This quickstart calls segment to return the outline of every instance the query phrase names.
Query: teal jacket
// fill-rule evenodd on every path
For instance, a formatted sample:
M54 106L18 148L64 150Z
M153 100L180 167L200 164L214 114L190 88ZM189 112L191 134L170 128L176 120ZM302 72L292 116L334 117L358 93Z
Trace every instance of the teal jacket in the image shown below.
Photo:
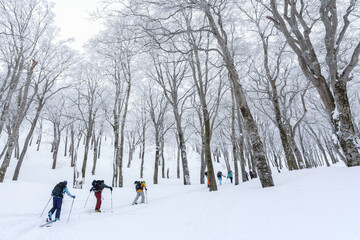
M232 171L228 172L227 177L228 178L232 178L233 176L232 172L230 172Z

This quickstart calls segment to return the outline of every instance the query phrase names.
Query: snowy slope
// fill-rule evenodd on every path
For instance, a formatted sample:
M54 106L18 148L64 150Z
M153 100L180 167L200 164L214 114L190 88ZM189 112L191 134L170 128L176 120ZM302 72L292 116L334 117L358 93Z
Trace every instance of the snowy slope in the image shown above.
M51 204L47 207L43 216L38 218L50 197L51 190L57 182L67 179L71 181L72 171L64 159L60 161L58 170L50 170L51 162L47 156L39 154L38 158L27 159L18 182L11 182L11 174L7 175L6 181L0 185L0 240L71 240L114 239L199 240L225 239L248 240L323 240L341 239L348 240L360 240L360 187L360 167L347 168L342 165L332 167L280 173L273 173L276 187L262 189L258 180L254 180L235 186L227 182L219 187L219 191L210 193L204 185L198 184L196 157L193 153L188 154L192 164L192 186L183 186L181 179L160 179L160 184L152 185L152 158L151 153L145 171L145 179L148 185L148 203L135 206L130 205L135 196L133 181L138 179L137 159L131 169L124 168L126 179L124 188L115 188L112 195L107 188L103 193L102 214L94 214L95 198L92 193L86 207L84 206L89 193L91 179L102 178L109 183L111 176L111 158L104 157L99 163L97 175L93 178L89 173L86 187L82 190L69 188L70 192L76 195L69 223L67 223L72 199L65 195L61 217L61 221L48 228L38 228L43 222ZM215 168L224 170L223 166L216 164ZM111 197L113 201L113 209L111 209Z
M171 239L237 239L241 240L322 239L360 239L360 229L358 225L360 221L360 190L358 186L360 179L360 168L332 167L279 174L275 175L276 187L261 190L259 182L254 180L236 187L228 183L224 183L217 192L209 193L203 185L182 186L179 180L164 181L156 186L149 184L148 204L133 206L129 205L135 196L133 188L114 189L113 197L113 211L111 211L111 192L104 189L103 214L94 214L95 197L91 196L85 209L84 206L89 190L69 190L77 195L69 223L67 221L72 199L66 197L63 206L61 221L48 228L38 228L44 217L40 220L39 216L47 201L53 184L24 182L17 183L7 182L0 185L1 196L0 203L0 240L20 239L29 240L55 239L64 240L97 239Z

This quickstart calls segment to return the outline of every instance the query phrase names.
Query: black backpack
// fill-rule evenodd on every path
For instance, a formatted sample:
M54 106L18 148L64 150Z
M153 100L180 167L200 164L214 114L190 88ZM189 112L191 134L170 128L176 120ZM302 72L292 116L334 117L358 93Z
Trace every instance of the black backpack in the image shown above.
M101 190L101 186L103 182L104 184L104 180L93 180L92 185L94 190L96 191Z
M217 177L222 177L222 172L220 170L217 174Z
M142 182L140 181L136 181L133 183L137 185L135 185L136 190L140 190L143 188L141 186Z
M61 182L57 184L52 191L52 196L61 197L62 199L63 195L63 191L66 186L67 185L63 182Z

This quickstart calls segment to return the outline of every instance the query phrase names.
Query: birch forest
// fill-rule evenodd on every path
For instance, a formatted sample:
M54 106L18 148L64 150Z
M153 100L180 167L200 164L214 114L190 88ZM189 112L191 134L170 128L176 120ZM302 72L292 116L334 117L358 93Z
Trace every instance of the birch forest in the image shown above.
M60 38L61 29L55 24L54 3L47 0L0 0L0 182L4 182L5 174L15 181L21 176L22 165L30 148L40 151L45 139L51 139L51 167L56 170L59 157L65 156L73 169L73 186L79 188L90 179L89 168L94 176L105 143L112 145L112 187L124 187L124 169L133 167L132 162L137 157L142 163L138 177L143 177L143 163L151 159L154 169L152 184L158 184L159 178L169 178L170 169L185 185L206 182L205 171L209 179L209 191L217 191L213 162L225 162L227 170L235 172L235 185L247 181L246 174L251 171L263 188L275 186L271 171L300 171L305 168L330 167L340 161L348 167L360 166L360 3L356 0L183 0L104 0L91 15L92 21L102 21L102 28L85 45L85 53L72 48L72 40ZM190 176L189 151L198 153L201 160L200 179ZM168 148L176 149L176 168L171 170L164 155ZM14 172L7 171L10 163L17 165Z

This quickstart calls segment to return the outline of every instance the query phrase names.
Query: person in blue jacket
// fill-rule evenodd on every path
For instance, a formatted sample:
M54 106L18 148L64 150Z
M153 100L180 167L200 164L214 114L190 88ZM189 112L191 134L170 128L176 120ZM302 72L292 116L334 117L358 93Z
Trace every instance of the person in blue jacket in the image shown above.
M62 200L65 193L70 197L75 199L75 195L72 195L69 191L67 187L67 181L63 181L63 182L58 183L54 188L52 192L53 202L53 206L48 213L48 218L51 222L52 218L52 216L56 209L55 221L61 220L60 219L60 215L62 203Z

